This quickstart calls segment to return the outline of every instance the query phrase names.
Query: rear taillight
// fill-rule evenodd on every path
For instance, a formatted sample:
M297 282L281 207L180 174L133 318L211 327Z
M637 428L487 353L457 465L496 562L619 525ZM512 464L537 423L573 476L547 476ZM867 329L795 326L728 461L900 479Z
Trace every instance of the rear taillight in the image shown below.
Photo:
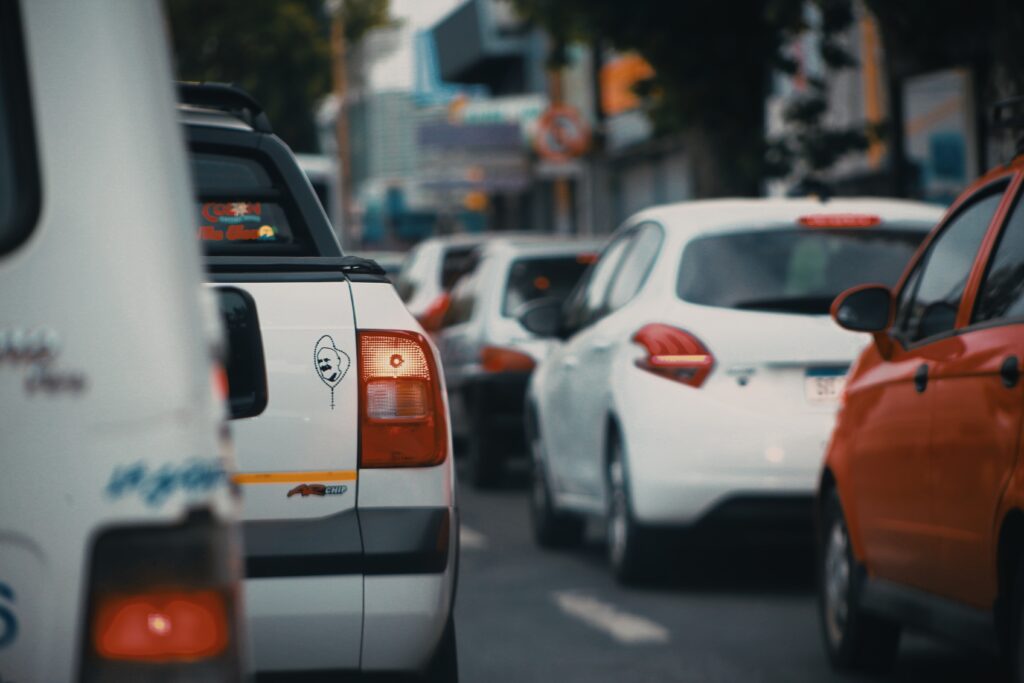
M360 466L366 468L433 466L443 462L447 454L447 429L439 379L432 352L426 339L417 333L401 331L360 331L359 336L361 451Z
M532 370L536 364L533 358L527 354L511 349L500 347L486 346L481 349L480 358L483 370L490 373L511 372L527 372Z
M242 675L238 622L238 588L242 579L239 540L234 529L216 522L208 513L194 513L180 525L123 528L104 532L94 543L90 570L87 624L83 652L82 681L107 683L156 679L169 682L202 681L239 681Z
M425 330L430 331L435 331L441 328L446 314L450 306L451 300L450 295L446 292L438 295L427 307L418 319Z
M698 339L688 332L668 325L655 323L646 325L634 334L632 340L646 348L647 356L636 361L637 366L658 375L695 387L700 387L708 377L714 365L714 357L710 352Z

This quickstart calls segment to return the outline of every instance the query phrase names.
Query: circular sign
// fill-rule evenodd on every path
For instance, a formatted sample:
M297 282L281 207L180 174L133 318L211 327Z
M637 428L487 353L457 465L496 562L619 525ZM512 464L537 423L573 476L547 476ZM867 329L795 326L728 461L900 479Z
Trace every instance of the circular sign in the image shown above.
M535 147L540 156L550 161L567 161L586 152L589 144L589 130L576 108L566 105L552 105L538 118Z

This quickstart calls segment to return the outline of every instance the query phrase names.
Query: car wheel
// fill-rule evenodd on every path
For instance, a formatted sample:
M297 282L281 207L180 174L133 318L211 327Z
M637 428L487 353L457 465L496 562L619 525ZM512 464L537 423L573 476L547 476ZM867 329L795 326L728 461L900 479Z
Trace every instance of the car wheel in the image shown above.
M636 583L649 578L654 570L646 530L635 519L629 487L628 472L624 449L621 440L616 436L612 440L606 475L607 495L606 532L608 561L615 578L623 584Z
M530 502L531 523L535 542L541 547L550 549L577 546L583 538L585 527L583 519L573 514L559 511L555 508L549 485L538 436L534 435L530 442L533 453L532 462L532 476Z
M459 679L455 625L454 617L450 617L439 645L424 675L424 680L428 683L458 683Z
M819 600L819 614L825 647L832 666L841 670L884 671L893 666L898 650L901 630L899 624L890 620L863 612L858 605L864 574L854 558L844 517L837 492L833 490L828 493L822 517L818 554Z
M494 488L501 480L504 468L504 455L499 445L487 432L482 419L477 418L473 420L470 433L465 437L467 456L466 466L470 483L477 489Z

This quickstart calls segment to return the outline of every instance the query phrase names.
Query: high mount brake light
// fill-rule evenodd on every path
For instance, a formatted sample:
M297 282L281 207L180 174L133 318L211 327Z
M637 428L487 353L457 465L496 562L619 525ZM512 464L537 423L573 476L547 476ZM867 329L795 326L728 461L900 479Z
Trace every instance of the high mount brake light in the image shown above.
M632 336L632 340L645 348L648 356L636 361L636 366L661 376L694 387L700 387L706 380L714 365L714 357L698 339L686 331L664 324L653 323L644 326Z
M509 348L486 346L481 349L480 358L484 371L493 373L504 372L524 372L532 370L536 364L533 358L527 354Z
M841 214L815 214L802 216L797 220L802 226L813 228L846 228L869 227L875 226L881 223L881 219L878 215L849 213Z
M105 659L147 661L151 662L193 660L213 657L224 651L229 641L229 620L224 597L216 591L162 591L154 593L109 596L99 600L93 631L95 651Z
M376 330L359 332L359 376L360 382L361 468L378 468L432 466L443 462L447 454L447 436L444 407L438 374L431 349L423 336L413 332Z

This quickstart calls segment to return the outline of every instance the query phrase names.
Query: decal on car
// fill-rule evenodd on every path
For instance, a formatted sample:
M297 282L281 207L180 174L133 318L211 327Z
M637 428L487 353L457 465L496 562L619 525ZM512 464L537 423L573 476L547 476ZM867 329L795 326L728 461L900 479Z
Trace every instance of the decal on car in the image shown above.
M161 505L175 492L200 493L213 490L229 481L219 459L196 459L182 465L166 464L159 467L153 467L142 461L132 464L115 468L106 487L106 493L109 498L117 500L135 492L148 506L155 507Z
M0 650L12 644L17 637L18 629L18 623L10 605L14 605L15 595L12 589L6 584L0 582Z
M343 351L338 348L330 335L322 335L316 343L314 353L314 365L320 378L331 391L331 410L335 408L334 393L335 389L347 373L351 363L350 357Z
M347 492L348 488L346 485L304 484L303 483L295 487L288 492L286 497L290 498L296 495L306 497L311 495L322 497L328 495L341 495Z

